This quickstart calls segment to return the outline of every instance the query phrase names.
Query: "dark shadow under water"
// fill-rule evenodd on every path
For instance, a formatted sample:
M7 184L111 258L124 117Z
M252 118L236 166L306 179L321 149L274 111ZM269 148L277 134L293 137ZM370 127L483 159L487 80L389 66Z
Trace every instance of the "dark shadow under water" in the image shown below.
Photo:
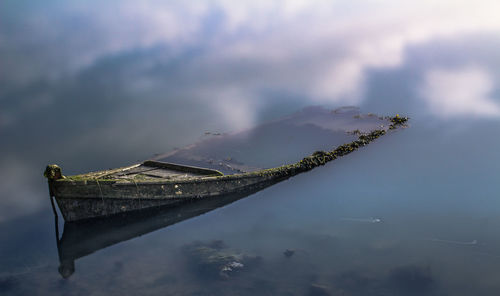
M245 191L218 197L204 199L197 201L191 201L175 207L161 207L116 215L109 217L91 219L80 222L65 222L63 234L59 239L58 219L55 215L55 227L58 253L60 262L59 271L63 278L67 278L73 274L75 270L75 260L82 257L89 255L97 251L115 244L132 239L157 230L203 214L221 207L248 196L265 188L275 183L270 183L250 191Z

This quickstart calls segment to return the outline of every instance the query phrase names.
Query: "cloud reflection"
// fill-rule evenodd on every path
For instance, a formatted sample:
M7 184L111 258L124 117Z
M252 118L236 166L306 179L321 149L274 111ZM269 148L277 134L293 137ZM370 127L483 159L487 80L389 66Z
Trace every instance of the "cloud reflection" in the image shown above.
M8 2L2 12L3 24L0 28L0 53L5 61L0 79L6 90L29 85L38 81L50 81L58 87L68 79L112 56L120 56L126 53L157 48L156 53L122 70L133 75L125 77L127 84L152 90L158 90L172 79L180 82L177 92L186 93L200 100L215 99L214 109L228 107L228 88L234 94L230 100L239 100L233 106L243 106L236 112L245 116L234 116L227 112L222 113L228 121L240 126L251 124L257 113L255 101L268 101L260 93L267 90L282 91L307 98L315 102L335 102L341 104L359 104L365 96L367 70L375 68L389 68L401 66L405 59L405 49L410 46L427 42L436 38L500 30L500 21L494 12L500 8L498 2L486 0L472 2L447 0L406 3L391 0L381 1L237 1L148 1L111 1L94 5L84 2L49 1L45 6L24 6ZM159 76L155 69L178 59L182 58L182 66L173 73ZM3 115L4 124L13 122L12 116ZM478 99L479 108L483 110L484 102ZM191 51L190 59L183 59ZM484 112L473 112L480 116Z
M422 95L431 111L437 116L446 117L465 116L463 115L489 116L495 117L500 116L500 106L491 97L494 84L492 79L488 72L483 69L476 67L467 67L456 70L434 69L426 73L424 84L422 87Z
M5 139L0 147L0 163L5 172L21 158L30 172L42 168L48 160L58 161L68 155L89 155L95 162L76 160L70 163L74 167L95 169L97 164L108 166L121 165L125 159L138 159L192 142L202 130L233 131L253 125L264 117L276 118L314 103L333 106L373 103L378 109L365 110L387 114L397 102L422 101L415 98L421 95L429 108L397 110L415 116L428 113L437 118L457 116L500 117L500 108L495 101L499 73L493 61L498 60L499 45L493 41L488 59L473 58L465 64L455 59L453 68L435 61L444 59L436 40L448 44L477 35L498 35L500 20L497 15L500 5L497 1L481 0L472 2L451 0L407 2L392 0L348 1L256 1L202 0L192 1L128 0L99 2L95 1L9 1L2 2L0 12L0 135ZM384 86L381 94L374 95L373 76L406 68L418 69L409 76L396 76L391 84L406 90L396 89L391 95ZM408 53L418 47L431 57L424 63ZM459 44L447 47L446 57L461 51ZM458 92L445 86L461 84ZM423 81L413 91L411 81ZM8 194L7 189L0 189L1 196ZM51 149L47 143L64 149Z
M0 170L0 180L2 180L2 185L0 189L0 196L2 200L0 211L0 223L7 219L12 217L13 214L21 212L33 212L41 208L42 204L46 204L47 200L46 198L40 198L40 194L32 184L36 182L36 177L30 174L34 169L23 161L7 159L5 162L1 163L2 167L9 169L7 170Z

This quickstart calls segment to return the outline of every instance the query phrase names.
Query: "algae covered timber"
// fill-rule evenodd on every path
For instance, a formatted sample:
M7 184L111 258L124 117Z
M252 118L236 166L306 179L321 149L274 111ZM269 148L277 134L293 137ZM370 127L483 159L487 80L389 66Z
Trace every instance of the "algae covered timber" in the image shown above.
M393 117L378 118L388 123L387 130L382 124L380 129L375 129L369 132L355 131L356 139L348 143L338 146L330 151L319 150L296 162L271 168L226 175L217 170L153 160L122 168L113 169L73 176L63 176L60 168L56 165L48 165L44 174L48 179L50 195L54 197L65 220L72 221L114 215L126 212L143 210L157 207L172 206L207 198L215 198L231 194L259 190L327 163L340 157L348 154L368 144L393 129L406 125L408 118L397 115Z

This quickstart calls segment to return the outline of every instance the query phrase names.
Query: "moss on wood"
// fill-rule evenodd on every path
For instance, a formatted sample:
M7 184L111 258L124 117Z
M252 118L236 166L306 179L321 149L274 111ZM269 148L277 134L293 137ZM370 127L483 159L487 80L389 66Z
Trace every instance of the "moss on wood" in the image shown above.
M295 163L273 168L260 170L255 172L232 175L210 176L187 178L181 182L191 182L195 180L224 179L229 179L241 177L261 176L278 177L289 177L312 169L316 167L324 165L329 162L357 150L357 149L366 145L388 132L384 128L366 133L362 133L356 129L355 134L359 135L357 140L341 145L330 151L317 151L310 155ZM49 165L44 174L50 180L56 180L50 176L57 175L58 170L62 177L58 181L87 181L110 182L127 182L134 183L138 182L145 183L149 182L168 181L176 182L174 180L151 178L142 174L138 174L131 178L121 178L119 179L113 178L112 174L140 165L136 165L129 167L121 168L65 177L61 173L60 168L56 165ZM385 117L390 123L388 129L391 130L401 127L405 127L409 119L408 117L403 117L398 114L393 117Z
M327 152L323 151L317 151L296 163L275 168L263 170L248 174L268 175L275 176L279 175L286 176L292 176L302 172L308 171L316 167L321 166L330 161L337 159L337 158L348 154L368 144L381 136L385 135L387 132L383 129L379 129L366 134L358 133L360 134L357 140L337 147L333 150ZM390 130L395 129L401 126L405 126L408 121L408 117L402 117L398 114L393 117L385 117L392 123L388 126Z

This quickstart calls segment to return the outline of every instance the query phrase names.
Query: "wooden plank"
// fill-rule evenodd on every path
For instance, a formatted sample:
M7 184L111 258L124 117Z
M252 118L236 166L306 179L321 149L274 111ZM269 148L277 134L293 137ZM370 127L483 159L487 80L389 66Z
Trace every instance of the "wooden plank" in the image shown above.
M155 167L167 169L177 171L191 173L197 175L207 175L222 176L223 174L217 170L213 170L204 168L183 165L156 161L148 160L143 163L144 166Z

